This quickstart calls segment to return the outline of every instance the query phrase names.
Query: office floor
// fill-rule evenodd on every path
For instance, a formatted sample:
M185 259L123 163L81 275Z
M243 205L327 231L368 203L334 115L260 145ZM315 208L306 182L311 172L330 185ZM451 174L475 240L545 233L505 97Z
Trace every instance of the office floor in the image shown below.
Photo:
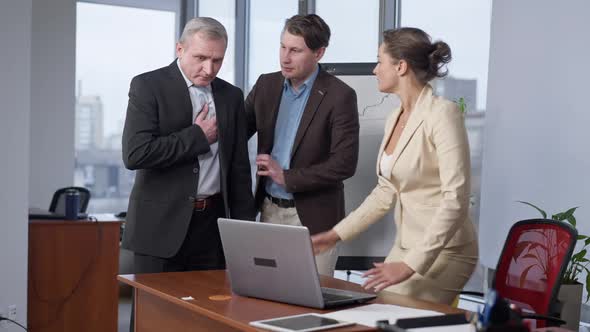
M129 328L131 311L131 295L130 291L120 292L119 302L118 319L118 332L129 332Z

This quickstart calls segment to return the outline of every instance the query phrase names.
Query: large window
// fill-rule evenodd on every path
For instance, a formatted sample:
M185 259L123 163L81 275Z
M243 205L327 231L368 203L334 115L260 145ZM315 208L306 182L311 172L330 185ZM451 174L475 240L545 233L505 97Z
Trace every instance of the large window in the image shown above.
M265 73L272 72L280 70L279 59L280 35L286 19L298 13L298 2L294 0L283 1L269 0L256 0L250 2L250 14L248 58L248 86L246 90L249 91L256 81L259 75Z
M129 83L135 75L170 64L175 58L174 51L177 13L171 11L135 8L81 2L77 4L76 61L76 144L75 149L76 153L74 183L89 188L92 194L88 211L94 213L126 211L128 198L133 182L134 174L123 167L121 153L121 138L128 100Z
M228 36L228 44L223 64L217 76L233 84L235 83L235 27L236 23L235 16L235 0L199 0L198 5L198 16L205 16L214 18L225 26Z
M402 2L401 9L401 26L419 27L430 34L433 40L443 40L451 47L453 59L448 66L449 73L448 77L433 82L436 93L452 100L465 99L467 113L466 121L470 142L472 161L472 217L476 223L478 222L482 153L482 136L486 99L488 67L491 15L491 0L480 1L456 0L442 2L435 0L412 0Z
M437 94L456 101L461 98L465 99L467 113L465 119L470 145L472 174L471 189L471 218L475 224L479 226L479 216L481 185L481 176L483 148L482 142L485 114L490 36L491 12L491 0L476 1L464 0L439 1L434 0L406 0L401 3L401 26L417 27L427 32L434 41L442 40L450 45L452 53L452 62L448 65L449 75L445 79L433 81L433 85ZM484 269L480 266L470 283L470 288L480 288L483 284Z
M225 60L218 76L242 87L246 95L260 74L279 70L279 56L280 34L287 18L298 13L314 12L323 17L332 29L331 43L321 62L352 64L374 62L381 30L399 24L392 18L401 18L401 25L420 27L432 35L433 39L442 39L449 43L453 51L453 62L449 65L450 77L434 83L437 92L453 100L463 97L466 101L469 113L474 114L485 109L491 0L481 1L457 0L441 3L435 0L409 0L401 2L401 16L396 10L400 7L391 6L395 1L364 0L361 6L355 1L319 0L310 2L293 0L254 0L246 2L246 6L234 0L172 0L168 1L95 0L77 4L76 118L76 167L75 184L91 187L93 194L90 209L95 212L124 210L134 175L122 168L120 151L122 126L124 121L129 83L133 76L166 65L174 59L174 45L183 21L192 18L187 12L180 15L181 2L185 2L185 7L192 5L198 15L214 17L226 27L229 39ZM468 122L473 147L480 147L482 116L469 115ZM474 166L480 166L481 149L473 149ZM363 74L369 75L373 65L363 66ZM477 170L474 183L479 183ZM127 6L108 5L113 3Z
M464 0L441 1L433 0L409 0L402 2L401 11L401 25L421 28L431 35L434 40L441 39L449 44L452 51L453 59L448 67L450 76L442 82L437 82L437 90L450 99L465 98L469 111L485 111L486 100L491 16L491 0L478 1Z
M321 62L332 63L342 63L375 62L378 48L379 32L379 0L365 0L361 2L353 1L329 0L316 0L316 7L315 12L324 19L331 29L331 35L330 44Z

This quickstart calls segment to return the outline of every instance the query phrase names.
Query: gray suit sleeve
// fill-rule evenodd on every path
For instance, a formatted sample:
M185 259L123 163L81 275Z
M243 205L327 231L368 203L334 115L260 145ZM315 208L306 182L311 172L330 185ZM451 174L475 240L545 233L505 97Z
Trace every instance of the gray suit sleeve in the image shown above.
M129 93L129 101L123 133L122 145L123 161L126 167L131 170L142 169L152 169L165 168L178 164L196 161L198 155L208 152L210 148L206 137L201 128L195 125L191 125L178 131L164 135L160 131L159 124L158 101L148 82L139 75L132 80Z

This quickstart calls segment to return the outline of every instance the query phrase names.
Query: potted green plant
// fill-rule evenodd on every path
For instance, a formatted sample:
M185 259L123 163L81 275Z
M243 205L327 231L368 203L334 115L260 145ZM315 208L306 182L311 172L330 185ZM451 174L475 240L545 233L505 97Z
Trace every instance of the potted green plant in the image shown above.
M576 240L580 241L581 249L573 254L568 264L565 272L561 280L560 290L558 294L558 299L563 305L561 312L561 318L567 322L566 328L578 331L579 325L583 286L579 281L582 277L582 272L586 272L586 281L585 285L587 294L585 301L586 303L590 298L590 270L588 267L590 260L586 258L587 248L590 244L590 237L588 236L579 234ZM574 207L562 212L552 214L550 219L560 222L567 222L576 228L576 220L574 213L578 207ZM548 215L545 211L533 204L525 201L518 201L518 202L529 206L537 210L541 215L543 219L547 219Z
M462 114L465 114L467 110L467 106L464 97L460 97L459 99L455 101L457 104Z

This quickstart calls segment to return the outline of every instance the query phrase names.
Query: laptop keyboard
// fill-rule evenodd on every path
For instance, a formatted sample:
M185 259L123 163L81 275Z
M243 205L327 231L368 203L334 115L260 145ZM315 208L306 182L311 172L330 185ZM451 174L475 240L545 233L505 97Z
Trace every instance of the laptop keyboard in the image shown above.
M324 293L323 291L322 295L324 299L325 302L331 302L345 300L351 299L351 297L350 296L346 296L328 293Z
M370 294L337 289L332 288L322 287L322 294L325 306L331 307L336 305L359 302L357 303L365 302L369 300L374 299L376 296Z
M324 299L325 302L333 302L337 301L348 300L354 298L351 294L345 291L336 289L328 288L322 288L322 295Z

